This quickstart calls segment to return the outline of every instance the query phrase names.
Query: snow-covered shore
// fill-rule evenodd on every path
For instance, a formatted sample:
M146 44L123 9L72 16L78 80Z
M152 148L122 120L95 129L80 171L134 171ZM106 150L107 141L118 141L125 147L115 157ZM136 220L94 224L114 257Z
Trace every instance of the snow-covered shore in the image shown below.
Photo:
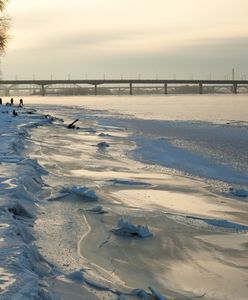
M165 142L162 132L178 126L176 134L181 131L180 124L157 123L131 122L123 115L106 111L86 109L79 107L37 105L38 113L28 115L28 109L21 109L17 118L12 117L10 107L8 114L3 113L2 122L10 124L9 128L2 128L1 168L2 188L1 193L2 223L8 225L1 231L5 244L9 235L19 244L14 244L15 254L11 255L13 241L6 247L1 243L0 251L6 256L1 265L2 274L7 278L2 295L6 299L17 297L24 299L187 299L198 297L205 299L246 299L247 291L246 280L247 254L248 204L245 197L238 197L239 186L246 190L246 177L238 177L230 164L220 173L221 159L211 162L211 168L198 176L171 169L165 163L175 154ZM163 155L156 162L144 155L150 146L151 138L158 140L162 136L162 144L152 145ZM79 118L79 130L69 130L61 120L51 123L51 117L45 118L48 113L68 121ZM181 154L177 158L189 164L189 160ZM194 159L194 148L188 146L187 151L191 151ZM137 136L143 136L140 144L135 140ZM103 141L110 147L98 147ZM167 150L166 160L161 150ZM202 161L193 161L197 167ZM228 167L234 171L228 176ZM192 123L192 131L198 125ZM197 156L202 154L198 147ZM215 179L210 172L216 172ZM244 138L242 147L246 147ZM230 180L225 183L225 176ZM211 144L205 139L207 146Z
M0 184L1 188L0 195L0 233L1 237L0 244L0 278L1 282L0 299L33 299L36 297L49 297L49 292L40 285L41 279L54 273L53 265L43 259L34 243L35 238L33 228L37 214L38 200L37 196L43 185L41 177L46 172L38 164L35 160L32 160L25 156L25 140L29 138L31 128L39 126L49 123L50 119L38 114L35 114L33 110L28 110L21 108L14 108L18 112L18 116L13 116L13 107L0 106L0 142L1 146L0 153Z

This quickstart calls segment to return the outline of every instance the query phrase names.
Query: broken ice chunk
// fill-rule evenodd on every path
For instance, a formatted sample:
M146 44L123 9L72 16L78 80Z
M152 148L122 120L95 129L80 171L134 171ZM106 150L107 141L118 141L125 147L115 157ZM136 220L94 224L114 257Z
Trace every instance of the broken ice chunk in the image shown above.
M116 185L125 185L136 186L140 186L138 185L143 186L150 185L149 183L138 181L131 180L119 179L112 179L108 181Z
M79 271L75 271L67 275L67 278L73 281L80 283L84 283L85 279L84 278L83 270L77 270Z
M71 192L74 193L79 196L85 197L92 201L96 201L98 200L98 196L96 194L94 190L91 190L85 187L72 187Z
M167 300L167 298L161 295L157 290L152 287L149 287L149 289L151 292L151 293L144 291L146 290L140 289L136 289L131 292L131 296L132 295L136 296L144 300Z
M112 135L104 133L100 133L99 136L102 137L110 137Z
M99 205L95 207L90 209L87 209L87 211L97 214L102 214L107 213L107 211L103 209L103 207Z
M85 187L78 187L75 186L71 187L67 187L62 189L61 192L63 193L67 192L68 193L73 193L78 196L85 198L90 201L96 201L98 200L98 196L96 195L95 191Z
M109 144L105 142L101 142L97 144L97 147L100 148L105 148L109 147Z
M145 300L150 300L150 298L149 294L145 291L141 289L136 289L132 291L131 294L132 295L133 295Z
M147 225L144 226L140 225L134 226L129 220L124 218L121 218L118 220L117 227L112 229L112 233L113 232L118 235L123 236L135 236L141 238L145 238L153 236L153 235L149 230Z

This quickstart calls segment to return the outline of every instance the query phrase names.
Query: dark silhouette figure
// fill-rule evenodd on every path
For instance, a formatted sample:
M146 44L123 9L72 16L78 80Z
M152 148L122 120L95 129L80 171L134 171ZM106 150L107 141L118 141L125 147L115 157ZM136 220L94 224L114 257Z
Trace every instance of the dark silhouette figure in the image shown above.
M20 101L19 106L19 107L23 107L24 103L23 105L23 99L18 100Z
M0 105L2 105L2 98L0 98Z
M14 99L12 98L11 98L10 103L13 107L14 101Z
M14 117L18 116L18 114L14 109L13 111L13 115Z
M77 122L78 122L79 119L76 119L76 120L72 122L72 123L67 126L67 128L71 129L75 129L76 127L74 124ZM78 127L77 127L78 130L80 128Z

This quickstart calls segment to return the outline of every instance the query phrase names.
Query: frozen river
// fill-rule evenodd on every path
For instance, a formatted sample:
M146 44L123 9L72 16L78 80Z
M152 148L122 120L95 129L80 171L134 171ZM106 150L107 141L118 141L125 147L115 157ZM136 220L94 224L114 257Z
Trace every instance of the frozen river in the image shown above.
M20 225L21 251L9 242L8 251L0 247L6 257L11 253L25 253L18 260L18 266L12 255L7 264L0 264L0 275L8 277L2 291L7 291L5 299L20 292L22 299L27 299L32 291L35 299L42 299L41 293L54 299L87 299L91 300L186 299L202 298L215 300L234 299L245 300L247 295L248 181L248 97L244 95L189 95L185 96L137 97L31 97L24 99L25 109L19 109L19 117L14 119L9 115L4 114L5 121L12 122L12 156L6 158L8 146L7 131L2 129L3 151L1 169L3 188L1 194L4 200L3 213L12 194L14 208L7 210L15 215L12 221L2 214L12 230L11 236ZM129 235L119 226L129 220L129 229L139 224L144 226L140 233L147 235L144 239L137 233ZM17 274L24 274L36 284L20 289L26 277ZM68 129L67 125L76 119L79 129ZM7 229L3 239L7 241L10 234ZM31 215L36 217L32 222Z
M131 138L137 145L137 150L133 153L137 159L175 169L191 175L226 181L230 183L241 184L247 183L248 167L248 158L247 154L248 148L248 97L244 95L189 95L185 96L154 97L150 96L146 97L67 97L33 98L27 101L34 104L39 103L39 107L47 108L40 103L49 104L56 110L56 114L65 119L78 119L82 121L86 119L95 120L101 124L119 126L129 129L133 133ZM59 109L55 108L58 103L64 107ZM76 105L81 108L73 110Z

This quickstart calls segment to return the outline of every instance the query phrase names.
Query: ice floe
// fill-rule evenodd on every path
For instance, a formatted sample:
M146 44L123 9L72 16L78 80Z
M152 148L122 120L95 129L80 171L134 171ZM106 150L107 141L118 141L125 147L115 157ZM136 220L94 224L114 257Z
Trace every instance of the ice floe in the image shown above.
M129 220L122 217L122 218L119 219L117 223L117 227L112 229L112 232L120 236L125 236L134 237L145 238L153 236L153 235L149 230L147 225L143 226L144 225L133 225Z

